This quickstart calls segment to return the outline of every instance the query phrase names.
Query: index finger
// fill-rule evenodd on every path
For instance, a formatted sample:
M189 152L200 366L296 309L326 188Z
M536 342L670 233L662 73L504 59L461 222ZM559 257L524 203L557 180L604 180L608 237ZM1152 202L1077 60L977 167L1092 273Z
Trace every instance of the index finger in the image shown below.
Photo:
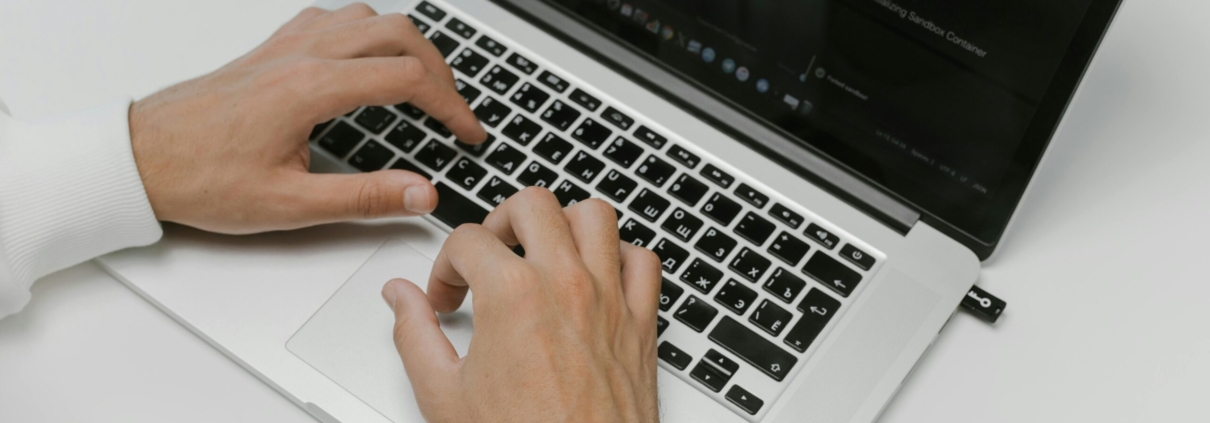
M455 229L446 240L433 265L427 289L431 304L436 311L445 313L455 311L464 300L468 289L478 289L474 284L493 279L505 269L520 260L500 239L480 225L464 224Z
M525 249L526 259L539 263L561 265L580 260L577 246L573 238L570 225L559 202L551 191L537 187L529 187L515 194L495 208L484 220L483 225L505 243L511 246L519 244Z

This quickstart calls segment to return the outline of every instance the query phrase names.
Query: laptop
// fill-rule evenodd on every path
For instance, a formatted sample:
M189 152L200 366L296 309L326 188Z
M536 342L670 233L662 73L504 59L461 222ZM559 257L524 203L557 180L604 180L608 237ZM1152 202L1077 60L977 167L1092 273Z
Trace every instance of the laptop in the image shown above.
M316 171L341 172L406 169L432 178L441 202L430 216L333 225L252 236L223 236L169 224L160 244L101 257L100 265L186 327L323 422L421 422L410 385L391 341L393 315L378 297L382 284L397 276L423 284L447 232L460 224L480 221L494 207L525 186L547 187L566 205L597 197L615 206L622 240L656 251L664 267L657 334L661 417L667 422L870 422L876 419L979 277L981 262L993 255L1120 0L1006 1L943 4L913 0L801 0L780 2L653 0L379 0L369 3L380 13L405 13L448 59L461 93L492 137L477 147L458 142L445 127L408 104L362 107L315 128L310 137ZM475 322L466 306L439 319L461 355L465 354ZM332 0L317 5L336 9L344 2Z

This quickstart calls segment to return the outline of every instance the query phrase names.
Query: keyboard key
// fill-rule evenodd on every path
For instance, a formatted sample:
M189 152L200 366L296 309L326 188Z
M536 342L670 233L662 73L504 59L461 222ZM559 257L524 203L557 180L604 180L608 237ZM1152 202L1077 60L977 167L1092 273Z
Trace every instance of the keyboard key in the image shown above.
M670 202L657 194L645 189L629 204L629 209L637 213L645 219L651 222L655 222L669 206Z
M526 186L535 186L548 188L553 187L559 175L556 171L546 168L536 161L531 161L517 177L516 180Z
M488 214L488 210L467 198L448 185L439 181L435 186L439 200L437 206L431 215L454 229L464 223L482 223Z
M602 118L606 121L618 127L624 131L629 130L634 123L634 120L611 106L605 109L601 114Z
M375 140L371 140L367 142L348 159L349 164L364 172L369 172L383 169L396 154Z
M457 40L441 31L434 31L429 37L430 40L440 53L444 57L448 58L454 50L458 48L460 44Z
M741 183L735 190L735 193L738 197L759 209L763 208L769 201L769 197L765 194L761 193L745 183Z
M314 126L307 140L313 140L323 132L327 127L334 121L330 120Z
M640 126L635 132L635 137L644 142L659 150L667 143L667 138L654 132L645 126Z
M481 157L485 152L489 151L490 146L495 140L495 136L489 133L486 140L480 144L472 145L459 140L455 140L454 144L472 156L477 157Z
M408 17L421 34L427 33L431 26L427 23L415 16L408 13Z
M739 363L729 358L713 349L709 349L701 360L712 365L730 375L734 375L739 369Z
M561 130L566 130L578 119L581 114L580 112L556 99L542 114L542 119Z
M567 180L563 180L553 191L556 197L563 207L567 207L590 198L590 193Z
M723 272L711 266L700 259L695 259L680 277L681 280L702 293L708 295L717 284L722 280Z
M709 335L709 339L726 349L763 372L776 381L782 381L797 363L797 358L766 339L729 316L724 316Z
M636 171L637 175L650 182L657 187L662 186L666 181L672 177L676 170L673 165L658 158L654 154L650 154L640 165Z
M498 57L502 55L507 49L495 40L486 35L483 35L477 40L475 44L492 55Z
M725 397L727 400L751 415L758 413L763 404L762 400L745 390L738 385L733 385L728 391Z
M840 251L840 256L848 260L863 270L869 270L875 263L875 259L866 253L850 244L846 244Z
M700 161L700 157L697 155L685 149L679 145L672 145L667 153L667 155L682 164L691 169L695 168Z
M468 105L474 102L482 93L479 89L460 79L457 79L455 83L455 88L464 99L464 100Z
M432 140L418 151L415 156L416 160L434 170L439 171L449 164L454 159L457 154L455 150L435 140Z
M644 226L632 218L630 218L619 228L621 241L630 243L636 246L645 247L649 246L656 235L655 231Z
M703 332L709 325L718 313L718 310L691 294L687 299L674 314L675 318L688 326L696 332Z
M446 12L438 8L427 1L422 1L416 8L417 11L435 21L441 21L446 16Z
M445 27L457 35L458 35L465 39L471 39L477 31L462 21L455 17L448 22Z
M817 337L840 307L840 302L832 298L822 291L812 288L797 308L803 312L803 316L795 326L788 332L784 342L792 348L800 352L804 352Z
M457 70L469 77L474 78L488 65L488 58L477 53L468 47L463 49L458 55L456 55L450 63L450 67Z
M738 203L724 196L720 193L715 193L702 208L702 212L717 222L724 226L728 226L736 217L742 208Z
M802 272L835 291L844 297L848 297L853 291L861 280L861 275L820 251L817 251L808 261Z
M427 134L422 130L416 127L415 124L406 120L400 120L394 129L388 132L384 137L387 142L399 149L405 153L409 153L419 145L425 138Z
M719 392L726 384L730 379L730 374L724 373L719 369L703 360L698 363L690 373L691 377L701 383L709 389L715 392Z
M395 113L383 107L377 106L367 106L356 117L354 121L367 131L373 134L380 134L389 127L389 125L398 117Z
M663 224L662 228L666 231L672 234L682 241L688 242L697 232L703 226L703 221L682 209L678 207Z
M796 266L808 252L809 248L806 242L800 240L790 233L784 231L775 238L768 250L773 256L777 257L792 266Z
M549 99L550 95L529 83L523 83L511 97L511 101L517 105L532 113L536 113L541 106Z
M598 148L603 143L608 139L612 131L600 124L587 117L573 133L573 137L580 141L594 150Z
M706 164L700 172L702 176L719 186L723 188L728 188L734 181L734 177L718 168L712 164Z
M748 212L735 228L735 233L757 245L762 245L769 237L775 229L775 225L771 222L760 217L753 212Z
M568 82L548 71L543 71L538 78L543 84L551 88L557 93L561 93L567 90L570 86Z
M660 239L652 249L661 260L661 264L665 271L669 273L675 273L688 257L688 252L681 248L677 245L667 239Z
M688 173L684 173L674 181L668 190L669 194L677 198L692 207L705 196L709 189L705 184L691 177Z
M595 111L602 104L599 100L593 96L577 88L569 96L570 99L591 112Z
M495 128L501 122L512 112L509 107L489 96L488 96L475 108L474 113L480 121L489 127Z
M812 222L803 233L809 238L821 244L827 249L832 249L838 244L840 240L838 236Z
M597 191L619 203L623 203L628 197L637 187L638 183L615 169L611 169L601 181L596 186Z
M643 148L619 135L606 148L604 152L605 156L627 170L633 163L637 162L643 152Z
M689 365L692 360L692 357L666 341L664 341L657 347L657 354L660 359L668 363L679 370L683 370Z
M317 142L318 145L331 153L335 156L343 158L367 136L364 133L346 122L340 121L334 127L322 136Z
M478 191L477 196L487 202L495 206L499 205L512 195L518 192L518 189L499 177L494 176Z
M425 116L424 112L414 106L407 103L401 103L394 106L396 110L411 118L415 120L419 120Z
M515 83L519 81L519 77L511 72L497 65L487 72L480 80L480 82L500 95L504 95Z
M537 66L527 59L517 53L513 53L506 61L506 63L527 75L532 74L537 68Z
M553 164L559 164L566 156L570 154L573 149L572 144L551 133L547 133L533 148L533 151Z
M779 203L775 203L772 207L769 212L771 216L787 225L792 229L796 229L803 223L803 216L791 210L785 206Z
M665 278L662 278L659 305L659 309L662 311L669 311L671 308L684 292L683 288Z
M806 286L806 282L794 275L788 271L778 267L772 274L767 282L763 286L764 290L768 292L784 302L789 303L793 301L797 296Z
M432 117L428 117L424 122L423 125L428 128L435 132L439 136L445 138L449 138L453 134L444 124Z
M509 145L508 143L503 142L484 160L489 164L499 169L506 175L511 175L527 158L524 152Z
M758 295L755 291L744 286L739 282L730 278L720 291L715 297L715 301L732 311L741 317L756 299Z
M729 267L742 276L752 282L758 282L771 265L771 262L757 253L745 247L741 251L731 263Z
M408 160L403 158L399 158L389 167L392 169L399 169L415 173L427 179L432 180L432 176L427 172L423 170L417 165Z
M468 157L463 157L456 161L454 165L446 174L447 179L469 191L475 187L487 174L487 170L472 161Z
M708 229L695 245L696 249L717 262L722 262L737 245L737 241L719 231L713 227Z
M522 145L527 145L541 133L542 129L541 125L526 118L520 114L516 114L501 131L502 134L517 142Z
M667 328L669 324L667 320L662 317L657 316L657 337L661 335Z
M577 178L589 184L604 168L605 163L583 151L580 151L573 155L571 160L564 167L565 170Z

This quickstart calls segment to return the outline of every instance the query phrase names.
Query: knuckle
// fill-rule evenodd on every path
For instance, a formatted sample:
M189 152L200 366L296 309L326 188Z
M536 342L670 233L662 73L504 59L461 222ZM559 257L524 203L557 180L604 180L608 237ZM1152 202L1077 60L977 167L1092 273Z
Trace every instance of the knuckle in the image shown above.
M532 186L526 188L514 195L518 202L529 204L557 203L559 202L552 191L544 187Z
M404 56L399 58L399 65L396 69L402 82L406 84L414 84L419 83L424 80L428 73L428 71L423 62L418 58L410 56Z
M376 16L377 12L371 7L367 4L363 2L357 2L346 6L354 15L362 17L367 17Z
M389 203L387 199L387 191L381 182L374 180L367 180L362 183L357 190L351 207L356 215L365 218L372 218L379 217L386 214L389 209Z
M383 15L381 19L389 30L391 34L398 36L410 35L412 31L417 30L411 20L404 15L399 13L390 13L392 14Z
M616 213L613 206L602 200L595 198L591 198L580 202L571 207L568 211L572 212L592 221L609 222L616 223Z

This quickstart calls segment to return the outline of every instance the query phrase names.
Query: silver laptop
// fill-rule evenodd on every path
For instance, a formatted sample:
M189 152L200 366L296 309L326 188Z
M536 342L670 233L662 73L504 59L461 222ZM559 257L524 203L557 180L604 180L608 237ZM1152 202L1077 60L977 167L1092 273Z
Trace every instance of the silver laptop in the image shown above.
M408 104L364 107L315 128L311 136L316 171L343 172L407 169L430 177L437 187L441 203L431 216L328 226L253 236L221 236L169 224L159 245L115 253L99 260L107 271L323 422L422 422L391 337L393 317L378 295L384 282L398 276L423 284L446 233L462 223L480 221L495 206L525 186L547 186L565 206L594 196L615 205L622 239L656 251L664 267L657 332L661 415L666 422L867 422L875 420L979 276L980 261L992 255L1120 0L1002 1L956 4L903 0L799 0L782 2L653 0L386 0L370 2L381 13L405 13L448 59L463 95L492 137L478 147L459 143L443 126ZM466 307L441 318L443 329L463 354L473 332L473 317Z

